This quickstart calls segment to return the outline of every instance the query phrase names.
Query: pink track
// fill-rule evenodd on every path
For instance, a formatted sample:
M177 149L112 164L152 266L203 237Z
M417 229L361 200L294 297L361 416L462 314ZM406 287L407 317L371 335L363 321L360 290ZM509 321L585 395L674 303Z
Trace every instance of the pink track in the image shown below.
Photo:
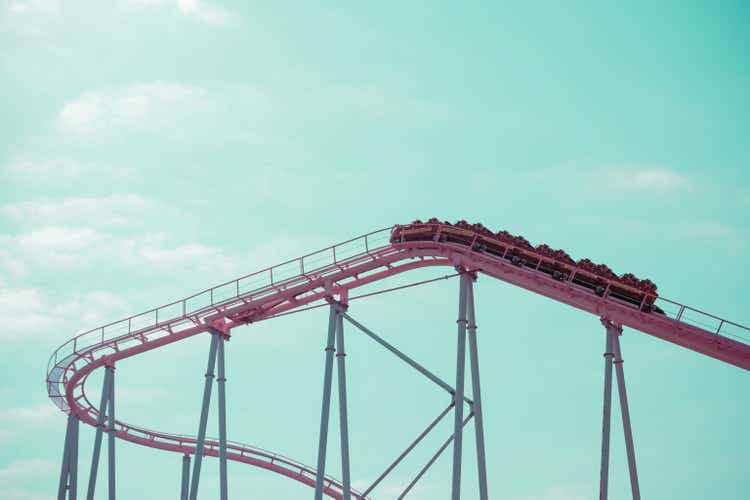
M276 315L326 301L327 296L338 295L345 299L349 290L417 268L436 266L461 266L513 284L577 308L750 371L750 329L661 297L656 301L666 314L641 312L637 306L607 296L601 297L584 288L567 281L562 282L529 268L520 268L499 257L475 251L460 244L423 241L390 244L391 228L385 228L211 288L195 295L89 331L76 336L55 350L48 363L47 384L49 397L63 411L76 414L84 422L95 427L98 411L86 396L84 385L88 376L97 368L205 332L210 325L229 334L234 327L271 318ZM285 457L252 446L229 442L227 458L273 471L310 486L315 484L315 469ZM195 453L195 438L145 429L117 420L115 433L118 438L153 448L191 454ZM335 479L327 476L323 493L332 498L342 498L342 484ZM218 456L218 439L206 439L205 455ZM352 491L354 498L362 498L360 493Z

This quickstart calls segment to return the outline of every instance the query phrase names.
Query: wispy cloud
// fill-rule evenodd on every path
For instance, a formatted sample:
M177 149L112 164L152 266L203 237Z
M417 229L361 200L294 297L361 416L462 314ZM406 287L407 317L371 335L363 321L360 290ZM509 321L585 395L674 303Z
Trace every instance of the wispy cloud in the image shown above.
M135 84L121 89L89 91L63 104L57 118L57 126L61 131L79 134L92 134L114 128L158 129L170 120L183 116L204 105L208 92L200 87L181 83L157 81L156 82Z
M128 0L131 5L142 8L169 8L188 18L212 25L227 25L236 19L236 14L225 8L215 4L215 2L210 3L202 0Z
M638 167L605 169L594 172L593 177L594 182L609 190L662 193L680 191L684 190L690 187L689 179L673 170L661 167L648 168Z
M204 86L172 81L154 81L113 88L88 90L63 103L55 119L56 142L64 144L73 140L90 141L94 139L119 138L123 132L157 135L160 141L168 140L180 142L205 143L257 142L260 128L252 125L261 123L261 117L266 116L269 109L267 96L256 88L246 85L224 85Z
M132 193L122 193L99 197L72 197L55 200L51 199L33 200L7 204L0 207L0 214L17 223L21 223L27 226L57 224L65 224L85 222L99 227L106 226L122 226L137 223L142 217L145 212L156 213L159 209L162 214L165 207L154 201Z

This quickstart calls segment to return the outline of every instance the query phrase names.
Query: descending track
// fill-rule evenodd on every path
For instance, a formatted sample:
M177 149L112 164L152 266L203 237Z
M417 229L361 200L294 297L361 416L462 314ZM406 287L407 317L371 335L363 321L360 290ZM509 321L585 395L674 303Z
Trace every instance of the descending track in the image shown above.
M560 281L528 268L520 268L501 258L454 243L420 241L401 243L390 243L391 228L386 228L214 287L189 297L78 335L55 350L48 363L46 380L49 397L63 412L76 414L83 422L96 427L98 411L86 395L85 384L89 375L97 368L182 340L210 329L219 330L228 335L234 327L267 319L325 301L326 297L337 296L345 302L350 290L398 274L425 267L449 266L472 270L532 291L585 311L750 371L750 329L661 297L655 302L666 314L642 312L639 307L606 295L602 297L569 281ZM229 442L227 458L273 471L314 487L316 470L290 459L252 446ZM145 446L187 454L195 453L196 438L146 429L117 420L115 427L115 437ZM323 492L332 498L341 498L342 484L327 476ZM218 455L218 440L206 440L205 455ZM352 492L357 499L362 494Z

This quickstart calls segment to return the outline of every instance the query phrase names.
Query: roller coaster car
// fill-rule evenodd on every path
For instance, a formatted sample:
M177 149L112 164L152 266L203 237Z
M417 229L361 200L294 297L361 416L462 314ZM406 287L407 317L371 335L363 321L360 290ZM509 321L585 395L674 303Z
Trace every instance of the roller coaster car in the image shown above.
M513 265L524 268L529 268L560 281L567 281L590 290L598 296L608 296L637 306L644 312L665 313L653 303L658 298L656 285L649 280L640 280L630 273L619 276L604 264L596 264L588 259L581 259L576 263L564 250L556 250L544 244L534 247L523 237L510 234L506 231L493 232L480 224L470 224L462 220L454 224L433 218L425 222L419 220L407 225L396 225L392 231L390 240L392 244L424 241L456 244L470 247L473 251L489 254L507 260Z

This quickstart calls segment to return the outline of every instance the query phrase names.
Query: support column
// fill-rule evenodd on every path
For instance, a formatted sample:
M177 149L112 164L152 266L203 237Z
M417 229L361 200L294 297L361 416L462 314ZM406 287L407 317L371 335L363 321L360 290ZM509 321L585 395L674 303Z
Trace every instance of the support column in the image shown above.
M207 368L205 379L204 390L199 427L196 443L196 448L190 489L189 500L197 500L199 481L205 441L206 429L210 401L212 384L214 376L218 339L218 335L212 333Z
M58 500L76 500L77 492L77 474L78 452L77 454L79 418L71 412L68 416L64 444L63 457L57 495Z
M329 415L333 365L335 332L337 327L337 314L336 305L332 303L329 310L329 322L327 342L325 350L326 354L324 373L323 396L320 427L316 479L315 496L315 500L322 500L325 471L326 452L328 432Z
M110 371L105 369L101 397L97 419L97 424L88 486L87 493L87 500L93 500L94 496L98 472L98 467L104 428L105 424L105 418L109 401Z
M601 459L600 472L600 489L599 500L607 500L608 496L608 479L609 459L610 437L611 407L612 367L613 349L613 342L611 333L607 323L603 319L602 322L605 326L606 336L606 346L604 355L605 365L603 414Z
M340 313L336 315L337 323L336 348L339 400L340 424L340 439L342 463L342 472L343 500L351 500L350 470L349 445L348 432L347 400L346 387L345 362L345 355L343 328L343 318Z
M190 456L187 452L183 455L182 466L181 487L181 491L180 500L188 500L189 490Z
M467 284L468 312L468 339L470 358L472 380L474 421L476 441L477 462L479 481L479 494L480 500L488 500L486 461L484 436L482 407L480 383L478 351L477 345L474 301L473 288L473 279L468 279Z
M115 451L115 439L116 435L115 426L115 389L114 380L115 376L114 372L115 368L113 364L108 364L105 371L109 372L109 384L108 397L109 401L108 422L108 472L109 500L115 500L116 496L116 487L115 476L116 472Z
M633 500L641 500L634 449L630 417L624 375L623 361L620 347L619 336L622 332L622 328L617 326L617 329L611 333L614 349L614 365L618 384L619 396L626 446L632 495Z
M461 463L462 459L463 402L464 396L465 353L466 341L466 331L467 323L466 314L467 292L468 282L470 278L464 271L460 278L459 309L458 320L456 380L454 399L455 407L453 455L452 500L460 500Z
M228 496L227 483L227 448L226 425L226 404L225 385L226 379L225 375L224 336L218 333L213 334L218 338L218 379L217 377L218 389L219 417L219 448L220 470L220 500L227 500Z

